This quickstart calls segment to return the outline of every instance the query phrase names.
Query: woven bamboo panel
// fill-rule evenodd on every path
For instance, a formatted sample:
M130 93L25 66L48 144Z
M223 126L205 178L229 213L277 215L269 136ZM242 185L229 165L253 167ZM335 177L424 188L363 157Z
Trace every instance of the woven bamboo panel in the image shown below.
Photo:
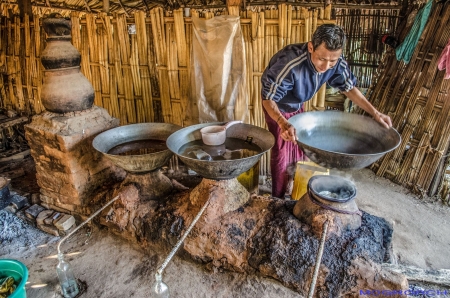
M121 125L143 122L159 122L175 123L183 126L196 120L191 118L188 105L191 95L190 71L192 39L192 18L184 16L182 8L169 13L160 8L155 8L147 13L137 12L134 16L97 14L74 12L70 13L72 25L72 43L81 53L81 70L93 85L95 93L94 103L108 110L110 114L120 120ZM324 23L335 23L331 18L331 6L310 11L306 8L294 7L284 4L264 9L257 7L242 12L236 7L228 7L228 13L240 14L246 57L246 83L249 102L248 106L235 109L249 111L248 122L261 127L265 126L260 97L260 78L271 57L286 44L308 41L317 26ZM40 54L45 47L45 33L40 24L41 13L50 13L41 9L39 13L21 23L18 17L10 18L6 16L1 17L0 60L0 68L4 76L0 78L1 96L0 107L6 107L30 114L41 113L44 109L40 102L40 94L44 69L40 61ZM218 14L227 13L226 10L195 11L191 9L191 13L206 18L211 18ZM307 109L315 109L323 105L324 91L309 103ZM268 156L264 156L260 165L260 172L264 175L269 172Z
M448 80L444 80L444 71L437 70L437 65L440 55L450 38L450 7L441 3L434 3L429 19L409 64L397 61L394 51L389 52L385 57L378 71L380 74L375 85L370 89L370 100L381 112L391 115L394 126L402 136L402 141L399 147L372 166L377 175L384 176L409 188L420 194L434 195L431 190L433 182L443 174L436 171L444 161L449 146L450 136L450 106L449 93L450 85ZM405 26L402 31L409 31L411 27ZM406 36L405 32L399 32L399 36Z

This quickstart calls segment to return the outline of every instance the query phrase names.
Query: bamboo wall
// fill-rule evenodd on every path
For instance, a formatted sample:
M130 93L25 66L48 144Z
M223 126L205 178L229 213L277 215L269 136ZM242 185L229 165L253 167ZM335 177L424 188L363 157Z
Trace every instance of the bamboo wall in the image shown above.
M369 9L347 9L342 8L335 9L337 24L343 28L346 33L348 42L347 42L343 52L352 72L358 79L358 87L363 88L369 88L372 82L372 78L379 64L387 46L381 42L382 36L387 34L395 36L399 19L399 9L381 9L377 10Z
M186 113L186 106L189 102L190 88L189 66L192 37L191 17L184 17L182 9L171 12L164 11L160 8L153 8L147 16L144 12L138 12L131 18L121 15L108 16L104 14L82 14L73 11L70 15L72 23L72 42L82 55L81 70L91 82L95 91L95 105L103 107L114 117L119 118L121 125L144 122L164 122L185 125L189 117ZM304 7L293 7L284 3L277 6L265 7L255 7L245 11L239 11L238 7L229 7L227 12L223 10L209 11L196 11L191 9L191 13L201 17L210 18L216 14L227 13L241 16L241 27L245 43L249 105L249 123L263 127L265 123L263 116L260 97L260 78L271 56L287 44L308 41L317 26L324 23L334 23L331 19L331 7L309 10ZM32 21L26 19L22 24L17 16L10 18L4 15L1 20L0 57L0 84L1 96L0 107L17 110L29 115L45 111L40 101L40 92L42 85L43 67L40 61L40 55L45 46L45 33L40 24L40 15L35 15ZM325 85L318 95L306 105L306 109L323 109L325 102ZM261 162L260 173L265 174L270 171L266 155ZM129 34L130 25L135 25L136 34Z
M379 76L373 90L369 90L370 101L382 112L390 115L393 120L393 124L402 136L402 142L398 148L372 166L378 175L387 177L400 184L404 185L418 193L431 195L435 194L442 177L450 140L450 111L449 80L444 80L445 71L438 71L437 66L440 55L450 38L450 5L435 2L426 26L409 64L396 60L394 51L388 52L378 70ZM399 32L401 42L411 28L412 21Z

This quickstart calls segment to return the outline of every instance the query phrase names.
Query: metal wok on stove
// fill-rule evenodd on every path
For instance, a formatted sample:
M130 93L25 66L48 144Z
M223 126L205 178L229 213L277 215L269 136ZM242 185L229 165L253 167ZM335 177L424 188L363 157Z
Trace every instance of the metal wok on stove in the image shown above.
M296 129L297 141L307 156L316 163L327 168L348 169L358 169L366 167L379 159L385 154L395 149L400 144L401 138L397 131L393 128L387 129L371 118L365 116L337 111L319 111L315 112L308 112L299 114L292 117L288 120Z
M206 123L190 126L179 130L170 135L166 142L168 148L182 160L184 164L201 176L205 178L218 180L231 179L236 177L245 172L255 165L262 155L274 145L275 140L273 135L268 131L262 128L252 125L242 123L233 125L226 130L226 137L244 140L251 139L251 142L261 148L262 152L258 154L240 159L226 160L201 160L184 156L180 154L180 148L184 145L190 142L202 139L200 129L207 126L214 125L222 125L226 123L221 122L219 123Z
M116 165L124 169L129 172L136 173L143 173L155 170L166 164L173 155L171 151L167 149L153 153L138 155L119 155L107 153L113 148L122 144L135 141L152 140L159 140L164 141L174 132L182 128L178 125L162 123L140 123L121 126L103 132L96 136L93 141L93 147Z

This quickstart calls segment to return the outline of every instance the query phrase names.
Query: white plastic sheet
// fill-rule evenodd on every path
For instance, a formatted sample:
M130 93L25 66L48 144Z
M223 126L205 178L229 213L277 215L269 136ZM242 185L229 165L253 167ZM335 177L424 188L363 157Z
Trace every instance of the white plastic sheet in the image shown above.
M193 16L193 48L191 70L192 87L193 93L191 98L193 107L193 118L197 118L200 123L209 122L239 120L245 121L248 114L248 94L246 90L245 77L246 70L244 41L242 35L238 16L221 15L207 20L198 18Z

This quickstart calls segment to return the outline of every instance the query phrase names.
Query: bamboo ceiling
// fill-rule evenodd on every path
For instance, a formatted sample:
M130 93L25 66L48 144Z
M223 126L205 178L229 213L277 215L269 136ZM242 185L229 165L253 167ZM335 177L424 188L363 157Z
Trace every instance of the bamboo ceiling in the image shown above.
M9 1L1 0L2 11L8 10L15 14L19 13L19 3L26 1L30 1L34 15L43 15L52 12L59 12L65 16L69 16L71 11L77 11L89 13L100 13L100 12L124 14L128 17L132 16L136 11L143 11L148 12L157 5L168 11L172 11L181 8L210 9L217 8L225 8L228 6L239 6L241 10L246 10L256 6L262 6L266 7L275 6L284 3L294 6L300 6L310 8L324 7L330 3L336 8L373 9L387 9L391 8L399 9L402 5L406 7L411 0L399 0L395 1L379 0L302 0L277 1L271 0L267 1L263 0L196 0L13 0Z

